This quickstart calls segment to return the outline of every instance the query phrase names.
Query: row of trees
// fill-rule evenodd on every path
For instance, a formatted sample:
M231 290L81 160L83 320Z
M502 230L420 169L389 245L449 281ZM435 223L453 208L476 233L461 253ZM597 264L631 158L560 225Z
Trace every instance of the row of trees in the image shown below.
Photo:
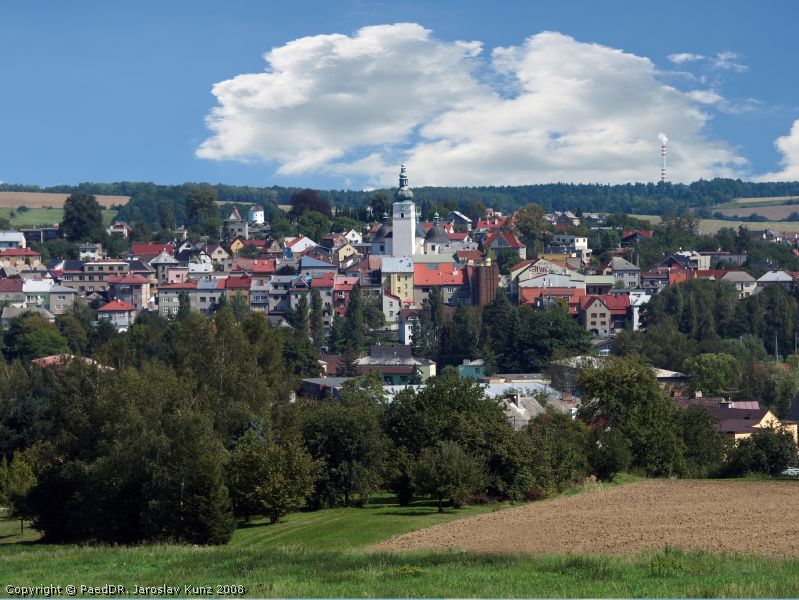
M307 359L299 359L296 337L269 327L262 315L249 314L239 324L227 306L211 318L184 312L172 323L151 315L92 352L113 370L75 360L62 369L36 367L26 361L8 361L0 371L0 496L53 541L130 542L167 539L195 543L223 543L229 539L237 517L265 514L273 522L293 508L358 504L380 489L391 489L404 504L420 493L457 505L477 494L518 500L539 498L559 491L590 474L609 480L619 471L631 467L652 476L716 474L783 469L794 445L790 436L766 431L734 450L716 430L707 411L697 407L680 412L660 390L649 366L632 359L619 359L603 369L584 371L577 380L586 400L578 419L550 410L515 432L499 402L486 397L481 386L447 371L420 390L406 389L387 402L377 377L361 376L347 383L335 399L290 402L295 377L313 373L310 344Z
M790 355L789 364L796 365L795 347L799 325L796 320L799 304L796 295L779 286L768 286L759 293L739 301L735 288L727 283L701 279L688 281L665 289L649 302L643 315L646 331L622 331L615 338L613 348L615 355L639 355L656 367L687 372L692 378L692 386L703 393L741 399L757 398L780 417L784 416L799 391L799 376L795 368L790 368L778 361L768 363L763 361L776 352L779 359Z
M665 214L693 208L702 209L740 197L799 196L799 187L796 182L757 183L718 178L711 180L700 180L690 184L660 183L612 185L592 184L544 184L521 186L484 186L468 188L448 187L414 187L415 200L419 203L446 204L463 211L470 216L477 211L472 205L490 206L510 212L534 201L549 211L573 209L579 206L585 211L637 214ZM56 186L48 188L33 186L1 184L0 191L41 191L70 194L75 193L130 196L131 200L120 209L120 217L130 223L140 220L150 223L156 223L160 204L164 202L171 204L177 221L183 223L185 195L192 184L167 186L150 183L120 182L111 184L83 183L77 186ZM289 204L293 195L304 190L275 186L264 188L204 184L225 200L261 204L271 211L279 204ZM320 190L315 193L328 204L340 207L359 207L368 205L375 193L349 190ZM392 197L393 190L379 190L388 198Z
M538 372L544 369L552 358L583 353L590 349L590 336L569 314L564 307L557 305L540 310L527 306L513 306L500 289L497 298L486 306L458 306L451 312L445 310L440 290L433 288L429 300L422 309L419 323L413 327L412 336L414 355L432 359L442 366L462 364L463 360L479 357L485 359L488 372Z

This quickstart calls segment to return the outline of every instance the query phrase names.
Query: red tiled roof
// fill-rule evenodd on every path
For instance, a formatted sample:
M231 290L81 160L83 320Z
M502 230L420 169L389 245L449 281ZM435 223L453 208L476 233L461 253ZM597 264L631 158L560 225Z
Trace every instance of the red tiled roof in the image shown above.
M484 248L490 248L500 238L506 242L509 248L524 248L525 246L513 233L507 232L498 232L496 233L489 233L486 238L483 244Z
M532 259L526 259L516 264L510 268L510 272L512 272L520 269L536 262L536 260Z
M192 289L196 289L197 285L197 281L191 280L193 281L188 281L175 283L171 283L163 284L159 286L159 290L169 290Z
M248 239L243 241L244 246L254 246L259 248L263 248L267 246L267 240Z
M334 281L334 291L351 291L354 286L359 282L359 277L355 276L345 276L337 275Z
M713 279L717 281L722 279L729 271L724 269L712 269L708 270L697 270L693 273L695 278L704 278Z
M97 308L98 312L127 312L134 311L135 307L121 300L115 299L108 303L98 309Z
M626 314L629 307L629 296L625 294L623 295L598 295L584 296L580 298L580 310L586 310L593 302L598 300L605 305L612 314Z
M550 288L520 288L519 293L520 294L519 303L527 305L534 305L538 298L556 298L561 299L566 295L569 313L576 314L580 305L580 301L585 294L584 289L576 288L552 287Z
M465 285L465 274L463 269L458 267L451 263L439 263L427 264L423 263L414 265L414 286Z
M406 320L412 318L419 319L421 314L421 309L404 308L399 311L399 316Z
M460 250L456 252L456 257L460 260L467 260L482 261L484 257L482 253L478 250Z
M103 365L96 361L88 358L80 357L68 354L63 354L61 355L53 355L31 360L32 363L40 367L61 366L67 365L71 360L78 360L98 368L99 370L111 371L116 370L111 367Z
M249 289L251 285L252 278L248 276L241 276L237 277L228 277L221 281L225 281L225 289Z
M147 256L152 255L156 256L165 250L169 255L173 255L173 248L171 244L159 244L137 243L133 243L132 246L131 254L138 256L144 255Z
M465 233L461 233L455 232L457 233L447 233L447 238L451 241L465 241L465 240L469 234L464 232Z
M340 355L328 354L320 354L319 358L320 362L324 363L324 375L331 375L335 376L338 370L340 363L341 359Z
M638 234L644 237L652 237L654 232L651 230L624 230L621 239L624 239Z
M494 216L487 218L481 218L477 220L476 229L479 230L488 229L488 230L502 227L505 223L508 217L502 216Z
M236 258L231 262L231 271L244 271L257 274L268 274L276 272L277 268L275 259L270 259L266 260L260 259Z
M4 279L0 279L0 293L5 293L22 292L23 286L23 280L18 278L10 279L6 278Z
M37 252L29 248L9 248L4 250L0 251L0 257L6 257L21 256L40 257L41 255Z
M336 273L332 272L326 272L321 275L313 277L311 281L311 288L329 288L334 286L336 275ZM353 277L354 279L358 279L357 277Z
M304 236L300 235L285 244L286 249L287 248L291 248L302 240L305 239L309 239Z

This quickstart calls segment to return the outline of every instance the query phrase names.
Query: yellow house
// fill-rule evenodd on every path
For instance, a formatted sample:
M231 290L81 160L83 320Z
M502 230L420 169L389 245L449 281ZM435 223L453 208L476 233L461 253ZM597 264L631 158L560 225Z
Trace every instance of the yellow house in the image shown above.
M414 283L414 267L412 259L408 257L394 257L382 256L381 279L382 288L395 296L400 298L403 306L413 303Z
M246 246L240 238L237 238L232 241L230 245L231 254L235 255Z
M722 432L732 434L736 441L750 437L754 432L751 428L771 428L788 432L792 435L795 443L799 443L799 434L797 423L782 422L769 410L764 410L762 416L756 415L747 424L745 420L737 419L731 419L721 422L719 426ZM729 431L724 431L726 427Z
M4 250L0 251L0 265L7 267L21 268L27 265L34 268L41 266L41 255L37 252L29 248L9 248Z
M752 400L730 401L722 397L703 397L701 392L696 392L691 396L674 396L675 404L680 408L686 408L693 405L704 406L710 413L714 420L718 431L731 437L736 441L750 437L757 429L770 428L785 431L791 434L795 442L799 442L799 434L796 420L789 418L782 422L769 410L760 407L759 402Z
M359 254L355 248L349 243L346 243L333 250L332 254L334 259L340 266L344 266L352 257L357 257Z

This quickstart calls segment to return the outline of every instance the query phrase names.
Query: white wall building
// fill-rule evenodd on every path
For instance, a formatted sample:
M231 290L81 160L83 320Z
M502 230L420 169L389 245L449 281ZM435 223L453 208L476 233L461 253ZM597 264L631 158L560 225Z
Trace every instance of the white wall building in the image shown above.
M250 225L254 225L259 226L265 224L265 215L264 210L261 206L253 205L248 210L247 220Z

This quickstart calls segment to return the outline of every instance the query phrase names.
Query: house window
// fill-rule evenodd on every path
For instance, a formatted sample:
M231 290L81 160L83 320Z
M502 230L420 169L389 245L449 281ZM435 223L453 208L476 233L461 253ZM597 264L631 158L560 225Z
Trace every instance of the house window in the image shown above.
M452 294L453 294L455 290L453 289L455 288L447 288L447 293Z

